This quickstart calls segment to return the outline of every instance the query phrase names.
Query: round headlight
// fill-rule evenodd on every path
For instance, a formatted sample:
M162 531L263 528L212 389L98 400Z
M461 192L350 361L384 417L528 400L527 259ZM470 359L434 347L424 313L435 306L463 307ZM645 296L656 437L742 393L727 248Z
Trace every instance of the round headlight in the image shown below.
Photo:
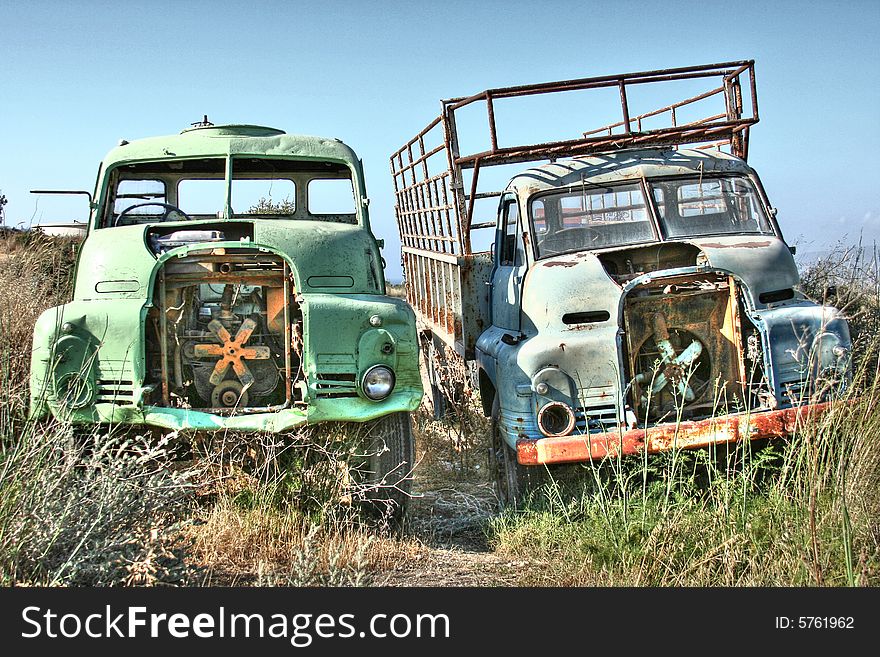
M539 429L545 436L552 437L568 435L574 429L575 423L575 417L571 408L566 404L559 402L550 402L542 407L538 414L538 425Z
M94 395L94 390L90 382L78 372L71 372L62 375L55 383L55 396L60 403L72 409L80 409L90 404Z
M363 393L368 399L376 401L384 399L390 395L394 387L395 381L395 377L393 372L389 367L382 365L375 365L366 371L362 379L362 389Z

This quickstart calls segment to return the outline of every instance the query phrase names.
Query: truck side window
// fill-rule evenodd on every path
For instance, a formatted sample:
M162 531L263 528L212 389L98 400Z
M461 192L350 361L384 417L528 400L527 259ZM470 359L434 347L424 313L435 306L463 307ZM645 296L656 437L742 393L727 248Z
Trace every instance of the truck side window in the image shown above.
M503 210L503 221L504 231L502 237L501 251L499 257L499 264L503 266L511 266L516 264L516 241L518 225L518 205L514 198L504 203Z

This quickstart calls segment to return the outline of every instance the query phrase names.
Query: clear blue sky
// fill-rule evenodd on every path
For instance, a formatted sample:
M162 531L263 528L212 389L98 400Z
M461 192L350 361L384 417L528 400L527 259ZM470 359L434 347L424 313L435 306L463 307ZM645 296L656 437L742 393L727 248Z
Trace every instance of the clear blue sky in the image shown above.
M27 192L34 187L92 189L99 160L117 141L177 132L206 113L216 123L242 122L276 126L289 132L339 137L364 158L375 233L386 240L389 279L400 278L388 156L439 112L439 99L473 93L489 87L742 59L755 58L761 121L752 131L749 161L760 173L787 239L813 250L838 240L880 239L880 187L875 163L880 148L880 1L820 2L535 2L363 2L332 0L321 2L49 2L0 0L0 189L8 198L7 223L70 219Z

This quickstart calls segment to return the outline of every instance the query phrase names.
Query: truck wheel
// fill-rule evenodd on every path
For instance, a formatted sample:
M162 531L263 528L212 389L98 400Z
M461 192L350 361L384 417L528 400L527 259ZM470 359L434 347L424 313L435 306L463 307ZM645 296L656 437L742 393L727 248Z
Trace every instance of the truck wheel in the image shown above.
M441 420L445 417L450 405L448 400L443 390L439 384L439 378L434 361L430 356L427 358L428 374L430 386L433 416L434 420Z
M409 501L412 482L412 472L415 462L414 442L412 436L411 419L408 413L399 412L390 414L369 423L367 437L365 441L367 458L357 478L362 490L362 499L367 509L395 522L401 520L405 513Z
M499 397L496 393L493 403L491 416L492 442L491 458L495 476L495 487L500 509L511 508L516 509L521 508L534 490L547 481L545 466L524 466L519 464L515 451L508 446L501 436L500 425L500 404Z
M446 387L442 381L438 366L444 358L441 351L434 341L434 336L422 336L422 346L421 350L427 381L429 385L431 409L435 420L443 420L452 405L446 394Z

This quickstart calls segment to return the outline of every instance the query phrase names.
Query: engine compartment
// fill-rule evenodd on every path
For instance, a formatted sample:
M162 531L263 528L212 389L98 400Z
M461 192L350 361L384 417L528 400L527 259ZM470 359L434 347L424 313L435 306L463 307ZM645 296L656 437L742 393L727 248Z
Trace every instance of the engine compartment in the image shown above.
M709 272L653 279L637 286L628 293L624 306L624 357L629 393L628 402L640 421L650 423L710 417L731 412L776 407L765 368L766 364L759 332L746 313L742 303L743 291L733 276Z
M153 403L166 407L188 408L224 414L277 410L297 402L296 380L302 378L302 317L295 293L295 280L282 257L254 248L231 249L220 247L201 250L167 261L158 273L152 307L148 313L146 331L147 381L156 385Z

